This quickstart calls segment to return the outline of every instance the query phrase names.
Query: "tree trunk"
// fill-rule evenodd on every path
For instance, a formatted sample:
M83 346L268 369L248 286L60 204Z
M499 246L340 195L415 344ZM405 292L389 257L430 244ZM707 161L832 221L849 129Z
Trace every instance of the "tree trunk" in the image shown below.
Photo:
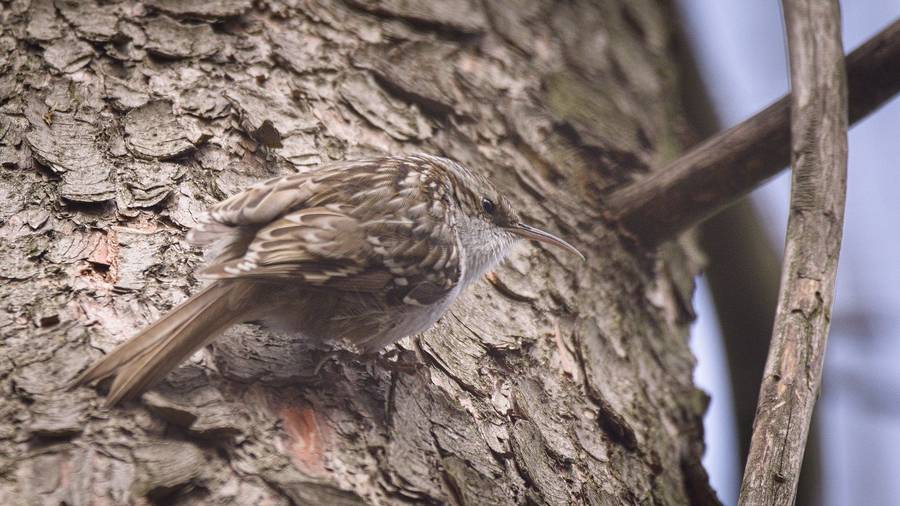
M0 252L0 336L0 504L236 503L261 504L447 503L452 504L715 504L700 462L705 396L691 384L693 362L686 342L693 274L699 269L688 239L647 252L604 218L603 199L610 191L676 155L693 137L683 118L672 6L650 1L345 1L116 2L25 0L0 3ZM345 356L314 370L327 352L252 324L237 327L137 401L108 411L92 389L65 390L64 384L92 361L197 289L193 272L203 257L182 238L204 207L257 180L302 170L319 163L367 154L415 151L445 154L491 176L530 220L575 243L589 258L584 265L571 255L524 244L490 278L471 289L431 331L400 344L397 360L420 367L390 367Z

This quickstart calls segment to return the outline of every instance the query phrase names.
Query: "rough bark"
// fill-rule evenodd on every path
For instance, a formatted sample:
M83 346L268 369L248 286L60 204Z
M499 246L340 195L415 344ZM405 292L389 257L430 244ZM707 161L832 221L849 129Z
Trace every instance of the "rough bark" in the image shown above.
M773 332L761 387L756 417L739 500L740 505L793 505L813 410L820 388L842 233L846 191L848 111L847 100L847 81L843 58L840 11L838 1L783 0L791 71L791 135L792 189L780 287Z
M675 504L716 502L700 464L704 396L691 383L693 360L685 343L695 262L678 243L650 254L604 223L600 197L678 153L686 129L679 108L679 70L673 55L669 7L652 1L557 2L483 2L319 1L119 2L20 0L0 5L0 304L0 504L185 503L294 504L423 503L480 504ZM184 243L184 232L207 205L256 180L355 155L413 151L443 153L491 175L531 220L571 240L589 257L586 265L567 255L524 244L495 274L494 283L478 283L429 333L401 344L400 360L423 364L412 374L350 359L326 363L315 380L303 379L326 352L254 325L241 325L136 402L108 411L90 388L66 392L62 386L87 364L195 290L201 254Z

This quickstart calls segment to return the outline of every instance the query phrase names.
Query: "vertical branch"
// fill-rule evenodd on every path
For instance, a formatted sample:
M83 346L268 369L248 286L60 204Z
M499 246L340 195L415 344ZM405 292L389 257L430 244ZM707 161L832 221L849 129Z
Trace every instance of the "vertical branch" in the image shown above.
M791 73L791 155L793 174L790 210L781 285L772 339L762 384L753 434L739 501L743 505L790 505L794 503L799 473L814 405L820 385L842 230L846 180L848 106L846 81L840 30L840 14L837 0L783 0L788 38Z

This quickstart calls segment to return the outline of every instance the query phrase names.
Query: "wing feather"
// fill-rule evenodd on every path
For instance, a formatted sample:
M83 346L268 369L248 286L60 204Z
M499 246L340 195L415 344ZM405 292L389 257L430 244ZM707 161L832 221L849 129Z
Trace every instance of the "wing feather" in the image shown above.
M444 297L460 281L459 247L440 206L433 207L434 199L418 189L426 177L414 172L422 166L405 159L385 158L338 164L307 173L268 180L231 197L211 208L189 234L189 240L203 245L223 239L227 242L221 253L200 275L207 278L220 279L244 278L305 284L311 288L325 288L373 294L385 293L384 304L428 305Z

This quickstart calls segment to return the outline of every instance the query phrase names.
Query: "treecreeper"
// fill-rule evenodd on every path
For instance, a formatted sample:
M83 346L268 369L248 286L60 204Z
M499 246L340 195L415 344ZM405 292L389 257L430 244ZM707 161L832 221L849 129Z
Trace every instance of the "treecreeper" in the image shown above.
M311 340L345 340L362 352L372 352L432 326L465 288L500 262L517 239L530 239L556 245L584 258L572 245L551 234L523 223L516 209L483 175L447 158L420 154L355 160L324 165L312 171L271 179L253 186L213 206L187 235L189 243L212 247L212 260L198 275L211 280L203 289L100 359L73 380L73 387L113 377L106 405L135 397L231 326L246 321L261 321Z

